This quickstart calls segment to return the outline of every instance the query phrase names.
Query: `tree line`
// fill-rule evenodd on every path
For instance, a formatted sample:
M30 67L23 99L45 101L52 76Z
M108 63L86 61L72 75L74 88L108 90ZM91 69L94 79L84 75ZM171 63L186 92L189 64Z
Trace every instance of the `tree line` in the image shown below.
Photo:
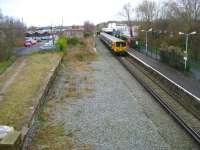
M200 0L168 0L164 2L158 3L154 1L146 0L142 0L144 1L135 8L133 8L131 3L125 4L120 14L120 15L124 17L131 31L133 25L138 25L139 27L138 33L139 33L137 40L144 41L146 35L140 31L143 30L147 30L151 28L154 30L150 33L148 33L149 40L149 44L153 47L158 48L163 48L167 49L167 47L173 46L184 50L185 46L185 35L179 35L179 32L190 33L196 30L197 34L195 35L191 35L189 38L189 50L190 58L194 60L200 60L200 41L199 43L200 37Z
M17 46L21 46L23 44L24 38L24 34L26 30L26 28L25 24L21 21L8 16L4 16L0 10L0 62L4 61L9 60L13 53L12 49Z

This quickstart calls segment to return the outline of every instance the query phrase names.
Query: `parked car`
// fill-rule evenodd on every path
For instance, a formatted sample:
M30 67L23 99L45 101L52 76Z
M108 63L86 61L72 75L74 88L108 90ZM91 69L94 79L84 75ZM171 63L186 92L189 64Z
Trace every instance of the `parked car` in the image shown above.
M41 50L51 50L55 49L55 45L54 47L53 42L49 41L51 42L48 42L41 46L40 47Z
M42 42L42 40L38 38L37 41L38 42Z
M32 45L33 45L37 44L37 40L33 39L31 41Z
M41 37L35 37L34 39L38 42L42 42Z
M52 40L52 36L44 36L40 39L45 40Z
M32 45L31 41L28 40L24 42L24 46L27 47L31 47Z

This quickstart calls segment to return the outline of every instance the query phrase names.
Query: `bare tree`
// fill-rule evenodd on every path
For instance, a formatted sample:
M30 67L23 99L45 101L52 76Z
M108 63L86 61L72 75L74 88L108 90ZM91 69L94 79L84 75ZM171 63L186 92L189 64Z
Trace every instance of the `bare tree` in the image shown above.
M168 19L175 19L181 22L185 24L183 25L187 27L192 26L193 23L198 21L199 19L200 21L200 0L175 0L173 1L169 1L166 3L167 9L167 15Z
M163 42L167 43L168 46L184 47L183 44L183 38L178 35L178 32L181 31L187 33L194 31L200 32L199 26L200 24L200 0L165 0L167 1L160 3L162 4L160 8L158 8L158 6L155 2L148 0L144 0L137 8L136 10L137 16L141 22L140 23L140 27L145 28L149 28L149 26L153 27L156 31L150 35L149 36L149 40L151 40L151 43L153 47L160 47L160 46ZM198 34L190 37L189 46L191 50L190 51L191 57L197 59L195 60L200 59L200 53L199 48L200 44L199 41L200 35ZM143 39L143 34L139 34L139 39Z
M157 6L156 3L153 1L145 0L136 8L137 16L139 16L141 21L149 23L153 21L158 14L157 9L156 10Z
M89 36L93 34L95 30L95 25L89 21L85 21L84 24L84 35Z
M21 21L17 20L7 16L3 16L3 15L0 10L0 61L5 61L3 60L9 59L9 58L11 54L11 49L19 44L19 42L24 40L24 35L26 27L25 26Z
M128 3L124 5L122 9L122 12L118 13L121 14L119 15L125 18L127 22L127 24L129 28L130 36L133 37L133 33L132 29L133 23L132 25L133 13L134 9L133 9L131 4L129 3Z
M197 21L199 18L200 20L199 16L200 18L200 1L198 0L179 0L178 3L179 4L181 5L180 10L182 12L183 16L189 20L192 20Z

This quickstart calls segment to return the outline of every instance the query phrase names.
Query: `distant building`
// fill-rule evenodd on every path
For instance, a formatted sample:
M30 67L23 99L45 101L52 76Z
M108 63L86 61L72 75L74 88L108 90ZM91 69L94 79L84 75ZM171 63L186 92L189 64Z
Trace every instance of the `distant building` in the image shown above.
M72 37L83 38L84 36L84 29L82 28L75 28L77 29L71 28L73 29L68 29L64 30L63 34L67 36L68 37Z
M36 27L33 29L29 29L25 34L26 38L41 39L51 39L54 34L54 36L59 35L66 35L68 37L73 37L82 38L84 35L84 30L82 26L78 26L72 25L74 26L62 26L50 27L52 26L46 27Z
M129 28L126 24L114 23L109 23L107 27L108 28L103 28L102 31L115 35L116 34L120 34L124 35L128 37L130 37ZM135 38L138 34L138 26L133 26L132 29L133 35Z
M109 23L108 26L108 28L112 28L116 30L117 31L124 31L128 30L128 26L125 24L113 23Z

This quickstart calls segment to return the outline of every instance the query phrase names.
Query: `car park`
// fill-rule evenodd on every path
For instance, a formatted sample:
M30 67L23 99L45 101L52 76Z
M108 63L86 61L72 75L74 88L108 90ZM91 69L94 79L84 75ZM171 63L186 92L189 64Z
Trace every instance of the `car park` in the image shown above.
M55 46L53 45L53 41L50 41L41 46L40 47L41 50L51 50L55 49Z
M45 40L52 40L52 36L44 36L40 39Z

